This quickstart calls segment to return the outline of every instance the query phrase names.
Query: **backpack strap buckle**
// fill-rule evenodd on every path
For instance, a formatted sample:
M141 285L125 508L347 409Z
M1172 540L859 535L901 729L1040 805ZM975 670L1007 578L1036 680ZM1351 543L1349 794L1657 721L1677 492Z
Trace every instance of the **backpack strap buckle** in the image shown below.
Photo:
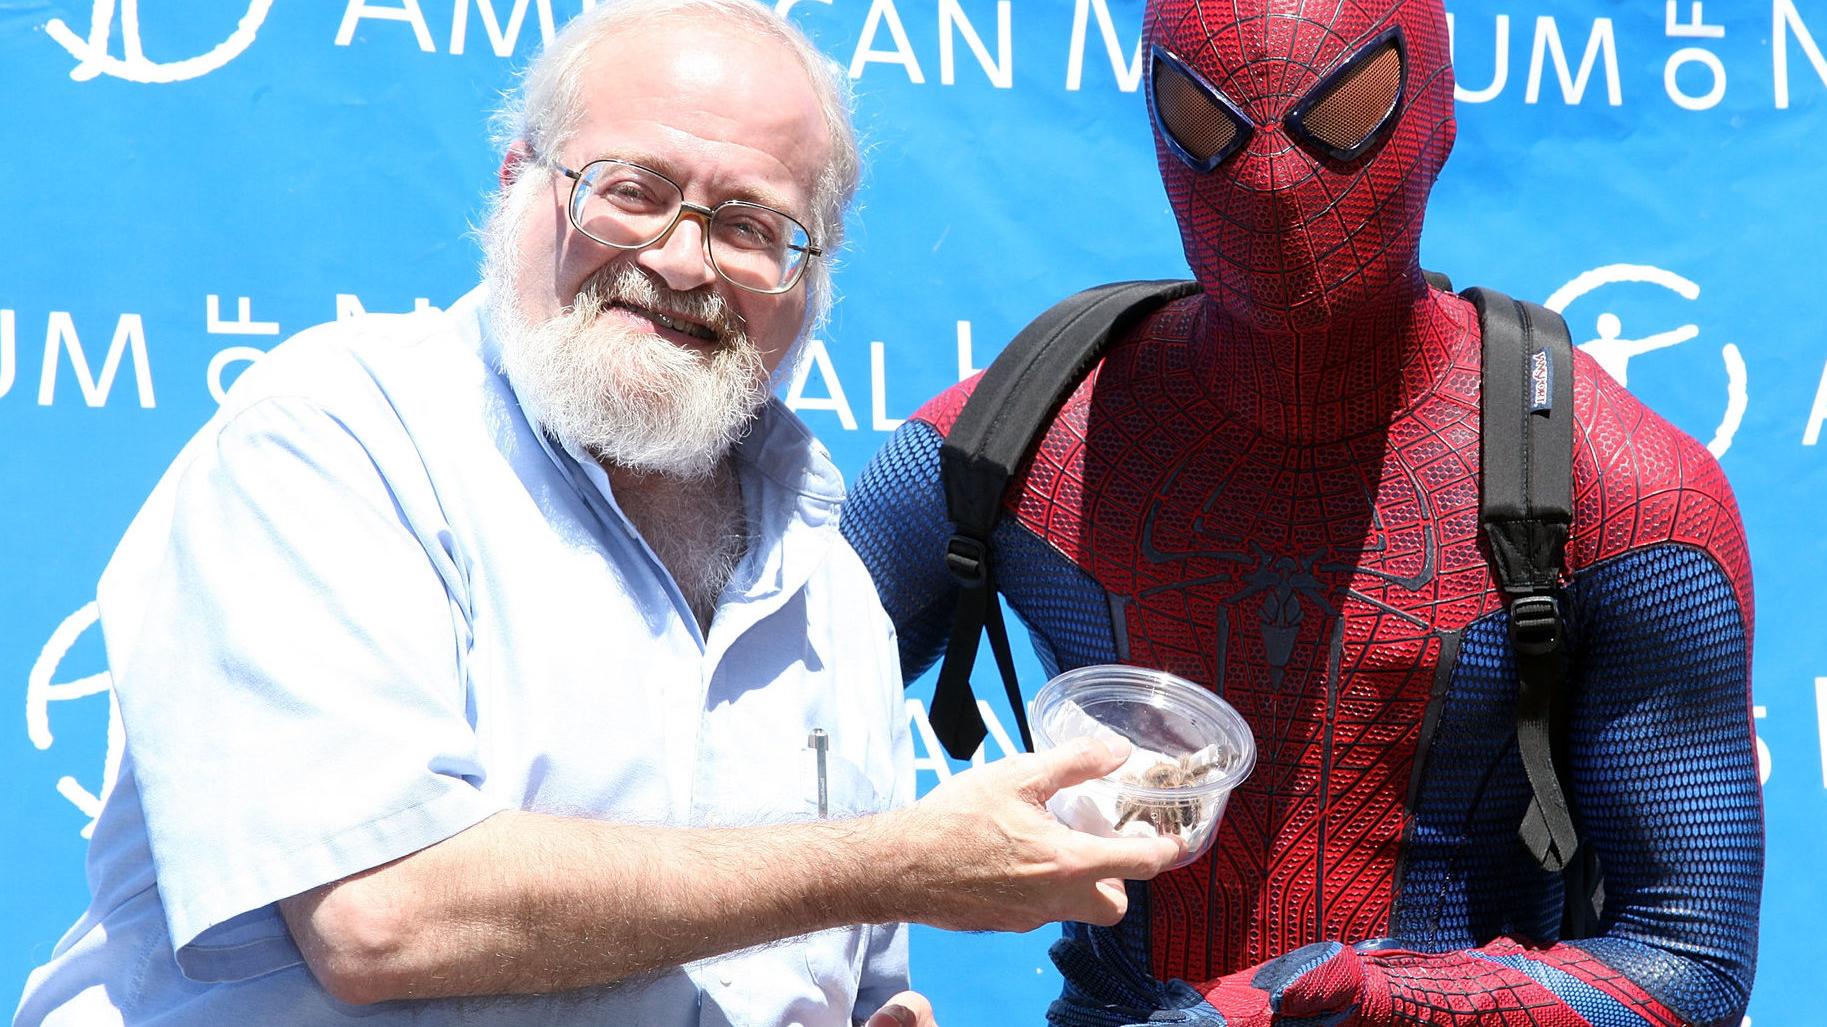
M1551 654L1561 646L1564 633L1564 625L1558 602L1551 593L1536 593L1515 598L1510 605L1511 620L1509 632L1511 643L1518 653L1529 656L1541 656Z
M983 541L960 533L953 535L948 543L945 558L947 568L959 583L968 588L980 588L986 583L988 547Z

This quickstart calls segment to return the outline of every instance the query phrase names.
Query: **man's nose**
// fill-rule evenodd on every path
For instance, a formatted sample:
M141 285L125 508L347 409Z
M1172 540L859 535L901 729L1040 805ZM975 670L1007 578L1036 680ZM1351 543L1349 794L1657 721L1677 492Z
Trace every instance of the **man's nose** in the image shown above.
M710 262L706 242L709 218L708 213L688 208L684 208L667 233L638 252L636 259L641 266L659 276L668 287L676 291L684 292L711 284L718 275Z

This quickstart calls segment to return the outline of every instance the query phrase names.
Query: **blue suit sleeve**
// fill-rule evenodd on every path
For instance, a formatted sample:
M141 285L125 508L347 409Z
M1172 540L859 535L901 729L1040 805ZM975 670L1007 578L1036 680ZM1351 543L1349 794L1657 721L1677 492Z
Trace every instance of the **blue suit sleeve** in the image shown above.
M936 661L945 648L958 585L946 569L944 555L954 528L946 512L939 471L939 448L944 439L936 428L923 422L909 421L901 426L871 461L853 486L841 520L842 532L872 574L883 606L896 626L904 681L913 681Z

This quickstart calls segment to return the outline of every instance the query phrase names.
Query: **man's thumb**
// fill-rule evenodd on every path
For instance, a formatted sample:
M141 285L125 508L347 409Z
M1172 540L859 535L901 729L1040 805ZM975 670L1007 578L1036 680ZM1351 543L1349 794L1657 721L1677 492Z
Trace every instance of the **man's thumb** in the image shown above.
M866 1022L865 1027L936 1027L930 1004L919 992L904 991L891 998Z
M1132 750L1132 746L1117 735L1107 740L1086 736L1043 754L1037 783L1043 800L1061 789L1106 775L1121 766Z

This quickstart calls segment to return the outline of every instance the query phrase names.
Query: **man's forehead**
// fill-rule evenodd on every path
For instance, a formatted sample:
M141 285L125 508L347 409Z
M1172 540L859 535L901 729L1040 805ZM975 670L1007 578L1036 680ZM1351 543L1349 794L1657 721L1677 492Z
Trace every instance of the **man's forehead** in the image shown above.
M789 44L763 30L679 16L629 26L594 47L581 66L580 117L575 138L576 160L610 156L640 162L680 180L705 169L706 158L728 165L731 190L756 194L726 196L779 204L785 189L809 187L822 164L820 157L828 143L819 96Z
M1428 8L1438 12L1440 0L1371 0L1359 3L1342 0L1319 4L1308 0L1150 0L1148 20L1150 41L1172 51L1238 101L1269 97L1296 98L1333 67L1392 25L1426 24Z

